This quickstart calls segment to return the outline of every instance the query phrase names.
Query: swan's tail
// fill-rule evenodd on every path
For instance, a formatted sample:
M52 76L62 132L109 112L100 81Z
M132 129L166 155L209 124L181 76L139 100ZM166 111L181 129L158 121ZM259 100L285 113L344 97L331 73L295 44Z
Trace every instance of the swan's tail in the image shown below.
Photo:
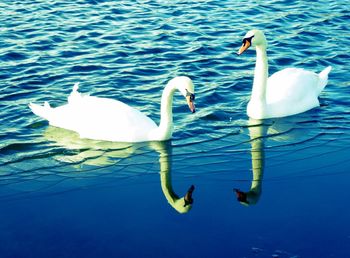
M79 82L78 82L74 84L72 91L68 97L68 103L72 104L73 103L80 99L81 98L81 94L78 91L79 86Z
M37 104L31 103L30 102L29 107L35 115L39 116L47 120L50 120L50 116L52 109L48 102L45 102L43 106Z
M326 85L327 85L328 81L328 75L332 68L333 67L329 66L327 67L322 71L319 73L320 82L319 80L319 92L320 94Z

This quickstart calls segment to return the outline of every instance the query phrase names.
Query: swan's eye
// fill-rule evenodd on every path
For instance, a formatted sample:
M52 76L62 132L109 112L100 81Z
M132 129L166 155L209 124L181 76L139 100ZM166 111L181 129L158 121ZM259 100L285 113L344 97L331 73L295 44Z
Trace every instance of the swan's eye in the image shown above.
M252 37L244 38L242 42L244 46L245 45L247 44L245 43L249 42L250 46L251 44L252 38L255 36L250 36Z
M193 102L195 100L195 96L192 92L191 94L187 89L186 91L186 97L190 96L188 97L190 97L190 101Z
M195 95L194 94L190 94L190 101L194 101L195 99Z

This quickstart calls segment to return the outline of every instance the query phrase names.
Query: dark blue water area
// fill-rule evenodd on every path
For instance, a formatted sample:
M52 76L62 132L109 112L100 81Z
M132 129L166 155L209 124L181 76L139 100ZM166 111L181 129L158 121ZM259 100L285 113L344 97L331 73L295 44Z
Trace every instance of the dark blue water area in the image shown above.
M349 1L318 1L311 4L306 1L224 1L211 0L192 2L179 0L65 1L4 1L0 3L0 150L0 258L25 257L235 257L243 258L268 257L294 258L313 257L350 257L349 189L350 179L350 90ZM80 82L79 90L83 93L120 100L140 110L158 123L161 93L167 82L178 74L190 76L195 86L197 112L192 115L180 93L174 95L173 109L174 131L171 141L130 144L82 139L78 134L48 125L46 121L34 115L27 106L31 101L40 104L47 100L53 108L65 104L74 84ZM254 27L263 30L268 41L269 75L290 66L319 72L328 66L332 66L328 84L320 96L320 106L298 115L260 121L249 119L246 113L254 75L255 51L248 51L240 56L235 55L246 32ZM194 185L191 204L190 191Z
M1 241L0 249L3 257L171 257L339 257L347 257L349 253L349 218L350 210L346 204L349 178L349 146L338 146L333 139L323 146L313 147L314 151L296 148L286 153L290 158L275 156L285 152L265 149L262 175L264 179L259 184L260 192L250 206L237 202L233 189L250 190L254 173L250 168L249 151L236 150L222 142L226 149L215 152L215 162L211 161L213 153L209 152L204 159L195 154L181 154L185 147L170 148L177 153L172 154L173 160L169 160L170 185L179 196L183 195L191 184L195 185L193 207L185 214L178 213L166 199L166 192L160 187L163 183L157 170L165 164L158 162L157 154L153 152L135 158L128 158L122 161L136 165L131 167L121 164L97 169L93 168L61 169L66 175L54 175L51 168L39 170L42 178L8 179L9 185L2 184ZM63 179L52 178L59 176Z
M263 184L263 192L258 204L253 207L245 207L237 202L232 190L235 187L249 188L249 182L226 181L193 179L182 180L174 176L176 188L185 191L189 184L195 183L194 203L191 211L187 214L179 214L168 205L157 182L146 182L155 180L156 174L147 180L143 178L125 181L121 183L115 180L98 186L57 193L48 193L33 197L22 197L15 201L2 201L1 224L1 242L0 249L3 257L174 257L315 257L347 257L349 253L349 228L348 219L350 211L346 203L346 194L343 190L348 188L349 176L343 174L328 176L323 175L329 170L322 170L315 176L306 177L302 175L289 179L270 179L268 174ZM279 171L272 169L269 173L278 175Z

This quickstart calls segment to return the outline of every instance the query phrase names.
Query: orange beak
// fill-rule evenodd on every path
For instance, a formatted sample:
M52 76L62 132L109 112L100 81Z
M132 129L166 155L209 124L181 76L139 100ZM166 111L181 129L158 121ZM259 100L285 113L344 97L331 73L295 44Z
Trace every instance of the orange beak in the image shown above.
M251 45L252 44L248 41L250 40L244 40L243 44L242 45L238 51L237 54L240 55L248 49Z

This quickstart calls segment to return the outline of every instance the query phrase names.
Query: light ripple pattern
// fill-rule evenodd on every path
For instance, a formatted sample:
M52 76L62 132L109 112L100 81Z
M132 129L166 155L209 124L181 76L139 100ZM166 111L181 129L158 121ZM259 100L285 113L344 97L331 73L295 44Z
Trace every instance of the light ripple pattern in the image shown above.
M238 58L235 54L246 31L256 27L265 31L269 43L270 73L291 66L303 67L317 72L329 65L333 66L328 86L321 96L321 107L294 117L264 121L265 134L257 137L263 137L266 169L287 166L296 167L291 173L267 174L265 180L314 175L314 171L330 167L342 171L349 161L343 146L349 146L349 110L350 76L348 70L350 57L348 25L343 22L350 19L349 5L342 1L316 1L310 6L308 2L271 0L259 2L221 1L212 0L195 2L158 0L154 1L62 1L4 1L0 2L0 21L2 25L0 37L0 100L1 134L0 184L20 192L32 192L79 187L82 178L92 185L103 179L105 183L112 178L122 179L158 172L158 154L148 145L123 146L82 140L72 133L48 126L46 122L34 116L27 107L27 103L48 101L54 106L65 103L74 83L80 82L82 91L97 96L119 99L141 110L158 122L161 91L167 81L178 74L192 77L196 87L197 114L189 114L182 99L177 96L174 102L175 132L171 142L174 170L188 177L206 177L211 180L248 180L245 172L250 169L250 156L251 144L254 140L249 133L249 123L245 110L251 89L254 63L254 51ZM305 159L321 159L326 152L338 157L337 161L305 167ZM7 191L2 191L0 198L7 198Z

